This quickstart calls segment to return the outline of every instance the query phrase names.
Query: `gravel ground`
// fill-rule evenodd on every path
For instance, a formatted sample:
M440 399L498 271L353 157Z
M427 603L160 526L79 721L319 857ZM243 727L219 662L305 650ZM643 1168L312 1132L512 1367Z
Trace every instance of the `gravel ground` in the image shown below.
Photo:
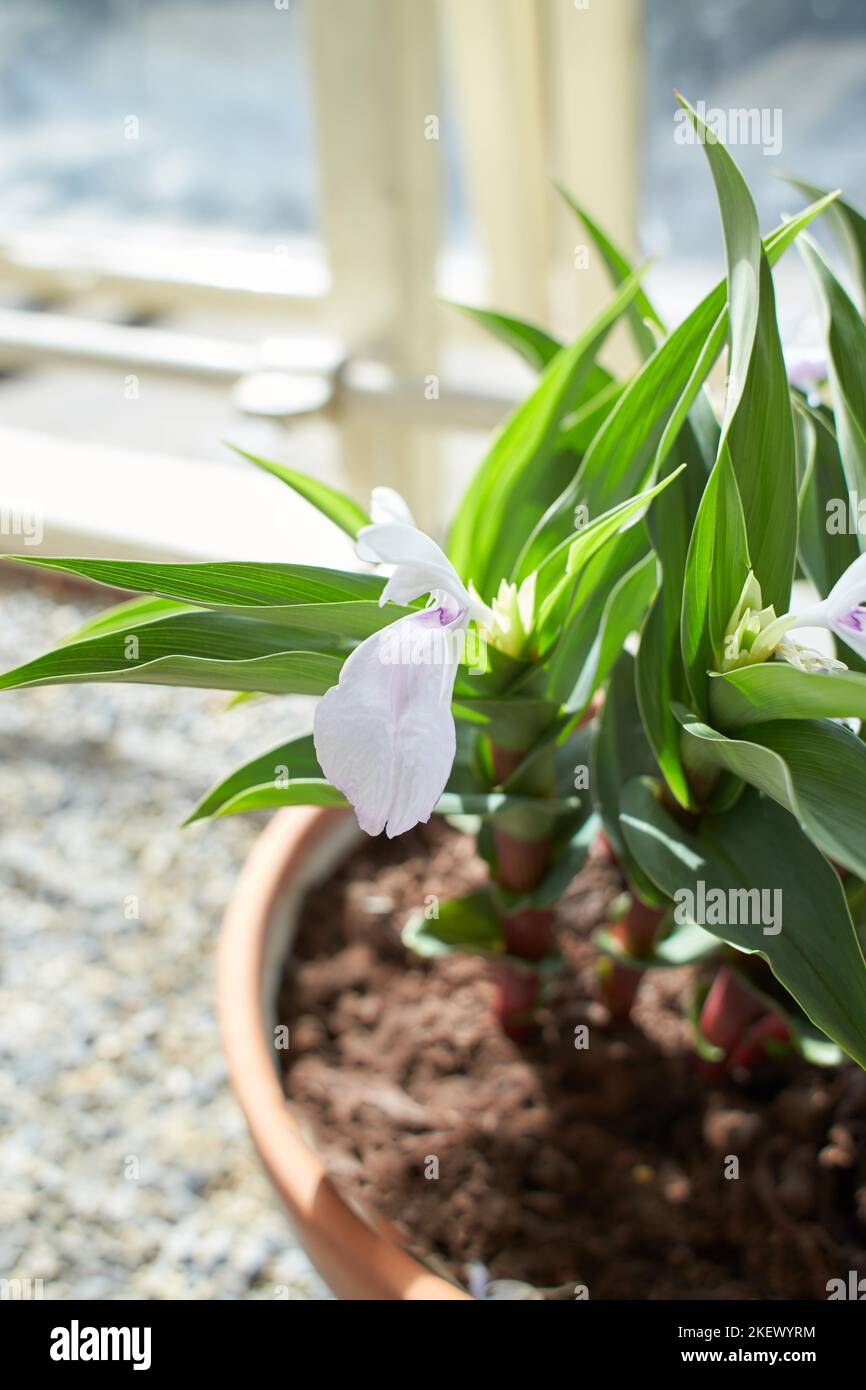
M45 1299L304 1299L329 1297L297 1244L261 1170L227 1079L215 1019L214 956L220 916L263 817L238 817L181 830L179 824L204 789L229 769L292 731L309 716L301 699L255 702L227 711L225 694L142 686L91 685L45 688L0 694L0 951L0 1278L42 1279ZM54 593L6 581L0 588L0 670L33 657L80 624L97 606L89 596Z

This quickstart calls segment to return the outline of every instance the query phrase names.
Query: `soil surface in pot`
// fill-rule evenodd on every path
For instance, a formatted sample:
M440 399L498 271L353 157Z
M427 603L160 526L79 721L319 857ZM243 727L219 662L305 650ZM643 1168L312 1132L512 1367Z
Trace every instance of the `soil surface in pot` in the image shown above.
M402 946L399 933L407 915L430 895L455 896L484 883L487 870L474 855L474 842L435 819L397 841L366 841L328 882L308 894L281 992L280 1016L290 1029L290 1047L284 1053L286 1092L306 1122L339 1188L363 1208L384 1215L404 1234L406 1247L476 1290L485 1278L522 1280L565 1299L585 1284L590 1298L827 1298L827 1280L866 1273L866 1075L852 1065L825 1072L792 1058L762 1077L711 1089L698 1078L683 1011L694 981L691 967L646 975L629 1025L613 1027L597 997L595 948L589 939L620 887L615 867L589 862L561 904L558 940L566 964L534 1040L519 1045L507 1039L490 1020L492 989L484 960L456 954L425 962ZM575 1027L589 1024L589 1048L575 1048Z

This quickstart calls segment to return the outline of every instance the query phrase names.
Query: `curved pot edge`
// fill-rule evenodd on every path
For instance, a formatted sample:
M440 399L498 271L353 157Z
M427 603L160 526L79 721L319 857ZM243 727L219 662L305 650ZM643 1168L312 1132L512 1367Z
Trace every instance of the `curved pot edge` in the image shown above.
M270 1019L283 954L273 946L287 939L302 893L334 867L356 837L355 823L342 808L304 808L280 810L257 840L243 868L224 917L218 952L217 990L220 1027L230 1078L262 1161L312 1261L333 1292L341 1299L386 1300L468 1300L471 1295L433 1273L365 1222L339 1195L318 1156L309 1148L288 1105L274 1065Z

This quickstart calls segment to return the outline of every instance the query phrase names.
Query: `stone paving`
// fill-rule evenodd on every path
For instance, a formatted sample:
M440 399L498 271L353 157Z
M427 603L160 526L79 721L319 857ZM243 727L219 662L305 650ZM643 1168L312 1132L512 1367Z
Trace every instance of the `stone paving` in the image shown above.
M42 1279L45 1299L304 1299L329 1297L296 1242L257 1160L240 1111L227 1082L215 1018L214 957L220 918L245 856L264 822L263 816L231 818L182 830L179 825L204 790L232 767L295 731L310 716L306 701L294 698L254 701L228 711L226 694L145 686L75 685L0 693L0 1197L0 1278ZM5 670L46 650L96 610L90 596L58 594L7 580L0 586L0 669Z

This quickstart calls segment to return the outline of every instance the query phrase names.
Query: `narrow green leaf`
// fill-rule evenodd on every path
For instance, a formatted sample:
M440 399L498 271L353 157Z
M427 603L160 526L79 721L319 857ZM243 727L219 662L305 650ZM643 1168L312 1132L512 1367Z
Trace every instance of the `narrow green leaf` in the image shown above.
M657 350L634 377L592 442L575 477L537 521L522 551L517 577L521 578L535 569L550 549L571 531L576 506L585 505L591 515L638 491L659 469L679 434L680 425L698 398L704 382L724 344L727 329L726 282L720 282ZM774 265L803 229L829 205L835 195L830 195L774 230L763 243L770 265ZM676 428L669 431L665 428L675 409L678 413Z
M560 442L562 447L578 457L584 453L626 389L626 383L612 380L607 386L591 397L576 411L564 421L560 431Z
M246 616L300 631L326 633L341 639L363 639L409 613L411 609L392 604L379 608L378 600L385 582L379 576L316 567L244 562L172 564L69 558L14 556L15 560L73 573L114 587L151 592L185 603L159 611L158 605L149 610L156 616L183 611L185 604L228 611L237 616ZM146 607L129 612L146 613Z
M687 682L696 708L703 714L707 706L707 674L722 655L725 630L740 596L750 568L745 523L738 489L727 447L723 449L703 493L688 551L683 598L681 636L683 661Z
M62 639L62 645L119 631L127 632L145 624L192 611L190 605L181 601L157 596L147 595L143 597L137 597L97 613L76 630Z
M849 203L839 197L838 193L828 212L828 222L857 277L860 292L861 308L866 308L866 218ZM791 174L784 174L785 179L796 187L807 197L813 200L817 198L831 196L817 186Z
M731 346L722 432L724 436L738 408L745 386L758 324L760 267L762 246L756 209L743 177L725 147L679 92L676 98L688 114L701 140L715 185L722 221L727 267L729 325Z
M517 408L494 439L491 450L473 478L455 516L448 543L449 556L464 580L472 579L483 596L493 592L501 577L509 574L526 533L545 504L545 481L553 462L559 457L561 446L559 434L562 421L576 406L600 346L638 288L637 276L620 288L610 305L576 341L561 351L547 366L535 391Z
M348 602L362 600L377 601L384 585L382 578L370 574L301 565L251 562L215 562L172 564L65 557L14 555L5 558L71 573L117 588L159 594L201 606L258 607Z
M574 213L583 224L599 251L614 286L622 284L633 272L633 267L623 253L590 215L561 184L556 183L558 191ZM648 324L652 324L663 335L665 331L664 324L644 291L639 289L627 311L628 320L635 343L642 358L649 358L656 349L656 337Z
M689 541L707 478L706 464L696 427L689 421L681 429L677 448L689 464L680 485L659 496L648 512L646 525L659 563L661 583L642 628L636 662L637 697L646 733L670 790L681 805L692 806L691 790L680 757L681 732L672 712L673 700L686 701L688 689L680 645L680 621ZM713 462L717 440L710 436ZM668 470L671 464L666 459L661 468Z
M345 796L323 778L297 777L284 786L269 782L245 788L210 813L212 819L259 810L271 810L291 806L348 806Z
M599 719L592 747L590 785L605 831L629 881L647 902L656 903L661 901L655 887L631 851L623 835L620 823L622 789L634 778L657 773L657 766L643 729L635 692L634 658L625 650L614 668Z
M276 785L295 779L325 779L316 757L312 734L305 733L285 743L275 746L239 767L213 787L203 798L188 818L187 824L212 816L239 794L268 783Z
M796 415L803 432L800 437L804 454L804 467L799 496L800 526L799 548L802 565L820 595L826 596L860 553L857 535L848 527L848 487L839 453L832 414L824 406L812 410L799 404ZM845 510L844 521L838 514L840 502Z
M283 464L265 459L230 443L234 451L260 468L278 478L354 539L360 529L370 523L370 518L363 508L344 492Z
M779 615L788 610L797 549L798 510L796 453L789 386L776 317L773 283L767 257L760 251L760 297L757 328L740 401L728 432L728 443L743 510L751 565L761 586L764 605L773 605Z
M63 646L0 676L0 689L49 684L95 682L137 682L235 690L258 690L270 693L321 694L338 680L343 658L334 652L286 649L292 634L290 629L222 613L194 611L188 614L146 623L139 628L116 631Z
M838 445L849 489L860 497L866 497L866 376L862 367L866 359L866 325L817 246L810 238L806 238L799 250L818 288L824 314L829 356L829 375L834 407Z
M682 465L655 485L637 496L614 506L573 533L551 552L538 571L537 594L540 599L538 626L543 630L552 621L557 621L563 598L572 596L574 578L610 540L624 529L633 525L646 510L649 504L677 479L686 465Z
M605 681L617 660L629 635L640 630L647 608L655 593L657 585L656 563L652 554L646 554L609 589L599 622L592 631L586 610L574 606L565 630L555 648L550 664L547 690L551 698L560 700L569 714L578 715L584 711L595 693ZM583 654L589 639L589 649Z
M517 352L531 366L541 372L562 349L563 344L540 327L532 323L504 313L452 301L451 305L477 322L499 340Z

